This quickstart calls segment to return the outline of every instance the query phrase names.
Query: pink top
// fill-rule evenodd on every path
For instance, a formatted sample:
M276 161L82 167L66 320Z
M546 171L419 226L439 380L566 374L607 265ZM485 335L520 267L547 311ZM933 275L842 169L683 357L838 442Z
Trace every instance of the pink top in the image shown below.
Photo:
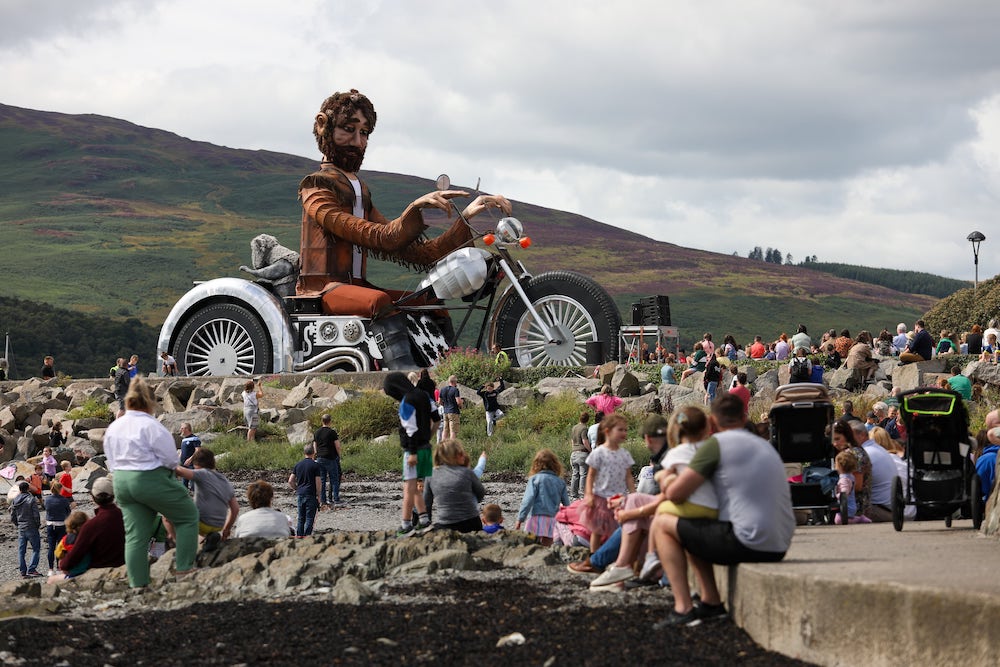
M614 395L602 394L598 394L587 399L586 404L598 411L608 414L613 413L617 407L623 403L622 399Z

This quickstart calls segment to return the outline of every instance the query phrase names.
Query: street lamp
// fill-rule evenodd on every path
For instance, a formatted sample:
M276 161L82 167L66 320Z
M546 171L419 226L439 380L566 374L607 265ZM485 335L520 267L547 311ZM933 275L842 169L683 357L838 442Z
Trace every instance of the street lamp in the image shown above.
M985 235L978 231L974 231L968 235L967 240L972 243L974 254L975 273L974 292L974 298L977 298L978 284L978 260L980 243L986 238Z

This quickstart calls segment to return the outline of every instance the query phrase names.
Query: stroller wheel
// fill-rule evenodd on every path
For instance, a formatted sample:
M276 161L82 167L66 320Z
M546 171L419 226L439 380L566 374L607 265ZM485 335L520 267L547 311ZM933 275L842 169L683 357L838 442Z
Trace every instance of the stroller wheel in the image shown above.
M842 525L847 525L849 516L848 513L848 495L845 493L841 493L839 500L839 511Z
M978 531L981 527L983 519L984 511L982 500L981 480L978 474L973 471L972 475L970 495L971 515L973 529Z
M949 528L952 526L952 515L950 514L945 517L945 526Z
M893 481L891 501L891 510L893 526L896 531L901 531L903 527L904 519L905 500L903 494L902 481L899 477L895 477Z

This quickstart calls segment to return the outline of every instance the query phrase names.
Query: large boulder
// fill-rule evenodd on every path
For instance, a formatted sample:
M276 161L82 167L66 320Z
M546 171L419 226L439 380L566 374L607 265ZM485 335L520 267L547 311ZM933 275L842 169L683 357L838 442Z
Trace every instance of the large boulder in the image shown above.
M678 408L687 405L703 405L705 393L704 391L699 392L691 388L680 385L661 384L659 389L657 395L661 404L661 409L664 414L668 414Z
M285 430L287 438L290 444L295 445L307 444L313 441L313 430L307 421L301 421L288 425Z
M614 394L619 397L625 397L636 396L640 394L640 383L638 378L625 366L620 366L614 373L611 384Z
M981 382L985 384L996 386L1000 386L1000 365L988 362L973 361L967 364L962 373L974 382Z
M313 395L313 391L305 380L289 392L284 398L281 403L282 407L287 408L301 408L308 404Z
M317 378L312 378L308 383L308 387L312 392L315 399L319 399L324 398L329 399L329 408L349 400L353 395L339 385L329 383Z
M648 393L638 396L631 396L623 399L622 408L625 412L642 415L650 413L658 413L662 411L662 403L657 393Z
M576 395L582 399L592 394L600 389L601 385L597 380L590 378L566 377L555 378L550 376L549 378L544 378L535 386L535 391L544 397L557 394L566 393L571 393Z
M523 407L538 399L541 395L532 387L509 387L499 394L497 398L498 402L502 408L507 409L515 407Z
M613 361L609 361L597 367L595 372L596 374L594 379L598 382L598 389L606 384L610 385L617 370L618 366L617 362Z
M911 363L896 367L893 376L893 387L905 391L926 385L925 374L938 373L944 373L946 366L945 359L938 358L928 361Z

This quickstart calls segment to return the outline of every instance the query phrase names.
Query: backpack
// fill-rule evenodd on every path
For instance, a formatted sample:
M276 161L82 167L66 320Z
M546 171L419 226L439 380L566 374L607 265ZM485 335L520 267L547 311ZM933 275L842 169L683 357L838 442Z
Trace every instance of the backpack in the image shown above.
M811 381L811 373L809 367L809 360L805 357L794 357L790 365L789 381L792 383L807 382Z

